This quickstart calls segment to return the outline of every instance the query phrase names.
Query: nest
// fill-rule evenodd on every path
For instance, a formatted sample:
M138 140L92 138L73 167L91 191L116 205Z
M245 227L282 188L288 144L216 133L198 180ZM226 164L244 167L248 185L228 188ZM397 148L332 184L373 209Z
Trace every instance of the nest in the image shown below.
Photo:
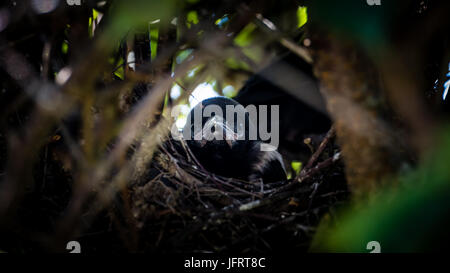
M325 146L334 147L329 133L298 176L289 180L265 184L260 181L245 181L218 176L207 171L197 162L185 143L169 139L162 144L146 174L130 187L131 210L134 224L139 235L138 251L196 253L212 252L227 253L266 253L272 251L283 251L293 249L303 251L307 251L320 219L326 214L332 215L334 208L347 200L348 192L339 153L332 149L333 154L324 153Z
M242 254L294 250L299 253L308 250L318 225L325 215L333 216L334 209L347 201L349 196L339 150L328 135L297 176L285 181L264 184L260 181L245 181L218 176L203 169L184 142L167 139L159 145L144 173L137 177L130 177L125 188L118 189L112 201L99 209L94 205L83 206L79 220L67 224L66 219L72 198L79 198L74 192L70 172L63 171L58 161L48 160L46 181L26 197L18 212L19 223L26 228L15 230L2 237L7 250L12 252L27 251L47 251L66 252L67 241L75 240L80 242L84 253L116 253L139 252L162 253L203 253L208 252ZM96 194L89 192L90 204L95 204ZM44 169L37 165L37 170ZM60 235L69 234L66 238Z

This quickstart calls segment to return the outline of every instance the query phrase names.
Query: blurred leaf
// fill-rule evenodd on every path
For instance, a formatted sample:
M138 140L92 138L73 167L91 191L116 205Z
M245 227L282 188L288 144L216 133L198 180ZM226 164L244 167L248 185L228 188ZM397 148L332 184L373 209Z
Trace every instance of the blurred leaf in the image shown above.
M68 43L65 39L62 43L61 48L61 50L63 54L67 54L68 52L68 46L69 48Z
M193 11L188 12L187 17L187 24L188 28L190 28L192 24L198 24L199 22L198 15L196 11L195 10Z
M256 63L260 63L266 55L267 54L261 46L257 45L256 46L252 46L248 47L242 49L242 52L254 62Z
M373 48L383 44L387 37L392 22L395 18L397 12L402 6L403 1L382 1L382 5L378 6L374 5L372 6L363 0L343 1L336 5L336 1L327 0L321 1L312 1L308 8L308 14L310 18L314 18L314 23L322 25L331 31L356 39L369 48Z
M307 11L307 7L305 7L299 6L297 10L297 14L298 28L302 27L303 25L307 23L308 19Z
M93 9L93 20L96 20L98 18L99 12L95 9Z
M89 21L88 26L89 37L92 38L93 36L93 18L91 17L89 17Z
M298 161L292 161L291 164L292 169L294 170L296 175L298 175L300 173L302 166L302 162Z
M233 58L228 58L225 60L225 64L228 68L232 69L237 70L241 69L249 71L250 69L250 67L244 62L240 60L237 60Z
M116 1L112 11L111 17L115 19L111 21L104 38L110 42L110 40L117 40L123 37L129 30L131 28L138 26L147 24L156 20L160 20L162 22L170 22L170 19L174 16L176 9L176 4L180 2L176 0L170 0L160 1L152 0L148 1L144 0L139 0L127 1L121 0L123 1Z
M155 59L157 55L157 51L159 34L159 29L157 26L157 24L152 24L150 27L150 40L151 56L151 60L153 60Z
M124 61L121 57L116 65L117 67L115 71L114 70L114 75L123 80L124 80L124 69L123 65ZM114 62L114 58L110 59L110 63L113 64Z
M121 67L117 69L114 73L114 75L123 80L124 80L124 71L123 67Z
M450 227L450 169L447 164L450 160L450 130L447 130L442 136L438 150L423 163L419 169L405 176L400 178L401 186L394 189L387 189L376 196L369 205L357 204L343 213L338 225L334 226L325 218L318 231L312 247L312 251L353 252L368 252L365 247L369 241L376 241L380 243L382 252L402 252L433 251L447 249L447 245L450 241L450 237L448 231Z
M253 31L258 27L255 24L251 23L250 23L235 37L234 41L238 46L245 47L250 45L252 40L252 35Z

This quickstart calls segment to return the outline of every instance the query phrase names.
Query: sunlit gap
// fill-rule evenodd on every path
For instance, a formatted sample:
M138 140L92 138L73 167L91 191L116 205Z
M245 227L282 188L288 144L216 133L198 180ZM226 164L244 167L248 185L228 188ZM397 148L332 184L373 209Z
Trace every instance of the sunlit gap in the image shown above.
M206 82L199 85L194 89L189 98L189 103L186 105L181 105L181 112L176 121L176 125L179 129L183 128L186 122L186 119L189 112L193 107L203 100L209 98L214 97L219 95L214 89L212 84ZM175 100L181 95L181 89L179 85L175 85L171 90L170 94L171 98Z

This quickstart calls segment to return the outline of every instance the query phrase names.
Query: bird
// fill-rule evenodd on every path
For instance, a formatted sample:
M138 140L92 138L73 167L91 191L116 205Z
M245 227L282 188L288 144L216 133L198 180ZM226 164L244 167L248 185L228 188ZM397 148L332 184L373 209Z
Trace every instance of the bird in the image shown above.
M182 131L183 137L194 155L201 165L208 171L217 175L249 181L262 181L265 183L284 181L287 177L285 168L282 157L275 149L265 149L263 142L256 138L251 137L253 129L257 128L255 123L246 109L236 101L232 99L220 96L206 99L197 104L190 112L187 118L187 122Z

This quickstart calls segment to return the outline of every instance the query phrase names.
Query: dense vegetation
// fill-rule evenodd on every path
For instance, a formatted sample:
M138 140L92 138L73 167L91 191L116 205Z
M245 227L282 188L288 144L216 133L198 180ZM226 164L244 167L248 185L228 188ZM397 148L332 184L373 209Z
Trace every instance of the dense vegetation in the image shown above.
M43 0L9 1L0 3L0 252L66 252L67 241L79 241L84 252L267 252L280 250L349 251L365 252L368 241L379 241L383 251L417 251L441 249L449 242L447 232L450 216L450 153L447 97L450 54L450 3L446 1L381 1L381 6L369 5L366 1L236 0L82 1ZM234 96L249 77L276 59L290 54L311 66L334 126L318 143L311 144L307 158L286 154L290 179L267 185L216 176L198 166L186 146L170 137L169 131L174 121L170 114L174 106L190 104L190 94L199 86L208 86L219 95ZM293 100L306 98L299 89L287 90ZM291 81L298 76L291 72L282 81Z

